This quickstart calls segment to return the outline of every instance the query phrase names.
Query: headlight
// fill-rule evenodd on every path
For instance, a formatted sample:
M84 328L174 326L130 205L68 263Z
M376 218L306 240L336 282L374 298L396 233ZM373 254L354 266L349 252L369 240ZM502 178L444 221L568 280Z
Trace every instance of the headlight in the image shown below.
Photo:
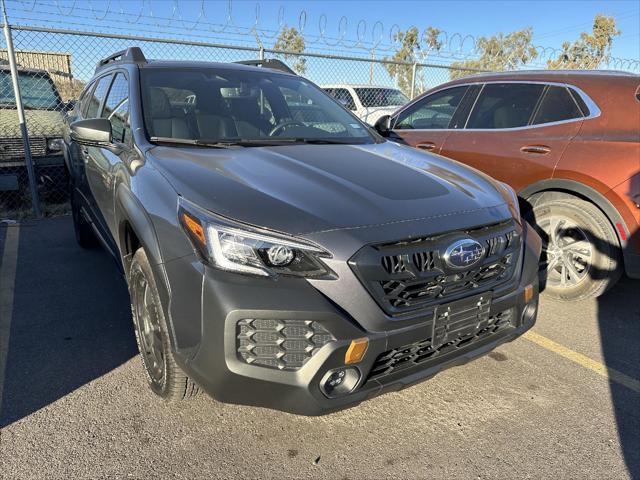
M330 254L312 243L273 232L266 231L250 226L241 224L209 212L184 199L179 196L178 209L179 221L199 256L204 262L219 269L241 273L264 276L288 275L318 278L335 278L335 274L321 261L322 257L329 258Z
M61 151L62 147L62 139L60 138L49 138L51 139L47 139L47 150L50 151Z

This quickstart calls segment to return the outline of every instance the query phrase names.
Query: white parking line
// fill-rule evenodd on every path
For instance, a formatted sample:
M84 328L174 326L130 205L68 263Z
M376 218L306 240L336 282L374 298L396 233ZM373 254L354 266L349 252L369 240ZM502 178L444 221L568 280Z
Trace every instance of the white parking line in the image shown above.
M0 267L0 412L2 408L2 403L6 363L8 351L10 330L12 317L15 282L19 236L19 226L15 225L7 227L6 237Z

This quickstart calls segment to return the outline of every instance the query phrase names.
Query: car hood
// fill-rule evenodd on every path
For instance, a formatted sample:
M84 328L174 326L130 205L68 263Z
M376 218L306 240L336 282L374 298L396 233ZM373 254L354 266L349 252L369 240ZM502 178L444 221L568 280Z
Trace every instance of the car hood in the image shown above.
M152 162L164 175L180 195L210 211L248 224L297 235L310 235L321 232L378 226L407 222L424 221L460 214L473 215L478 211L478 222L482 221L481 211L498 207L506 204L493 179L449 159L389 142L369 145L299 145L218 149L155 146L149 152ZM509 209L499 208L502 213Z
M62 137L63 123L63 114L57 111L41 110L25 110L25 119L29 135L33 137ZM0 109L0 137L8 138L21 136L19 125L17 109Z

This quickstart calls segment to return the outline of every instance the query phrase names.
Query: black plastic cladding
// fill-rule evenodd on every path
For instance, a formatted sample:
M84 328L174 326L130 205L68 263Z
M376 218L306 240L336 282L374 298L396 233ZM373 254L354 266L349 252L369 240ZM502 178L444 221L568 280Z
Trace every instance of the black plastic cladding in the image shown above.
M472 309L455 313L447 312L449 315L436 314L433 336L380 354L374 363L367 380L378 379L392 373L414 366L434 357L446 354L490 336L497 332L513 326L513 309L504 311L494 316L488 316L488 310L490 303L488 299L478 305L479 309ZM448 319L448 323L441 322L443 318Z
M459 232L365 247L352 258L350 265L362 283L387 314L395 315L425 307L464 296L474 291L478 292L496 287L511 279L518 261L521 244L521 228L515 221L506 221L469 230L465 232ZM462 270L450 268L443 259L443 253L454 240L466 237L474 238L484 246L485 252L481 261L470 268Z

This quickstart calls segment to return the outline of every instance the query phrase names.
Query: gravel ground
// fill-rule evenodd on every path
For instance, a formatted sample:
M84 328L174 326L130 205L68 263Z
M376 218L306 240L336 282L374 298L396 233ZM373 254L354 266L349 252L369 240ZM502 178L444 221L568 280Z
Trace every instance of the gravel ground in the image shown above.
M125 285L109 257L100 250L82 252L75 244L68 216L20 226L12 315L0 317L0 363L0 392L0 479L54 478L325 478L348 479L373 478L640 478L640 388L640 338L640 282L626 279L600 300L578 303L557 303L543 297L538 323L533 331L559 346L555 350L523 337L466 366L451 369L420 385L375 399L349 410L318 418L306 418L263 409L220 404L205 395L180 405L165 405L148 391L136 352ZM0 227L0 260L7 237L7 228ZM627 378L627 387L608 379L620 374ZM558 348L570 349L572 355L559 355ZM0 285L6 301L9 284Z

